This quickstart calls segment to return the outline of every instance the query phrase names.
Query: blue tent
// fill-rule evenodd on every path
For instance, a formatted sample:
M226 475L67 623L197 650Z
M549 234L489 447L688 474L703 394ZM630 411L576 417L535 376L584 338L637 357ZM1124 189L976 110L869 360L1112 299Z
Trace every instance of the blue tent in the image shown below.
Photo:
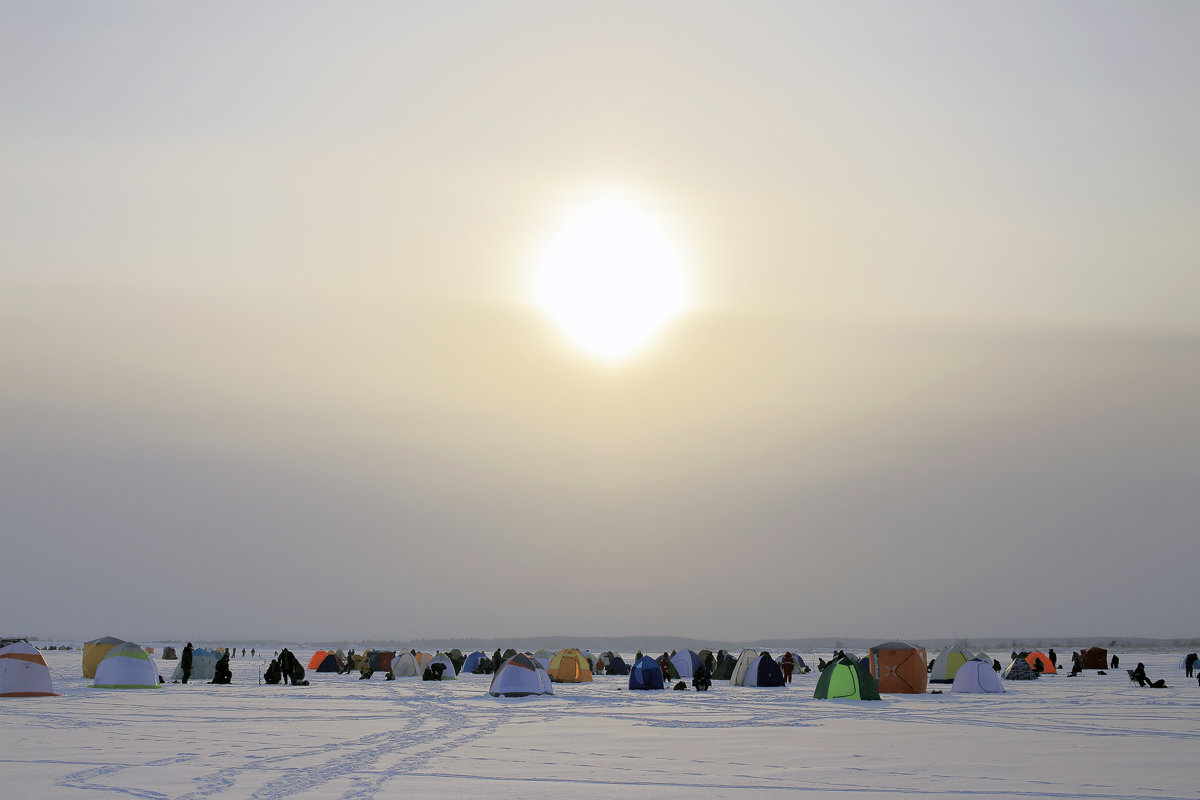
M343 666L334 653L328 653L316 669L315 672L331 672L336 673L342 671Z
M481 660L487 657L482 651L474 651L467 656L460 671L462 673L473 673L477 668Z
M756 676L747 676L746 684L760 687L771 687L784 686L784 678L782 670L774 659L765 653L756 660L757 664L752 663L751 668L756 668Z
M630 672L630 668L622 658L618 655L614 655L611 659L606 662L605 669L605 674L610 675L628 675Z
M664 689L662 670L655 658L644 656L634 664L630 671L629 690L641 690Z

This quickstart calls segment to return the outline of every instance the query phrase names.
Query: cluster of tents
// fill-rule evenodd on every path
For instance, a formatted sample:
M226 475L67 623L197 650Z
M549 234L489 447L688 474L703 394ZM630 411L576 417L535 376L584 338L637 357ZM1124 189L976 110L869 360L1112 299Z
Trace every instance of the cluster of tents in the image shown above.
M596 674L627 676L630 690L654 690L707 671L714 680L728 680L732 686L779 687L786 683L780 663L768 653L746 648L735 658L730 653L683 650L657 660L639 653L631 666L612 650L597 656L585 650L570 648L555 652L520 653L510 649L497 659L477 650L471 653L368 650L360 654L318 650L308 662L309 671L344 673L348 668L389 673L392 677L427 677L432 666L441 665L438 679L453 679L463 672L493 674L488 693L499 698L554 694L553 684L590 682ZM840 651L822 667L814 692L815 699L877 700L885 693L923 694L931 684L948 684L954 693L1003 693L1003 680L1028 680L1058 672L1054 659L1040 651L1018 653L1004 670L985 653L973 653L960 645L947 646L927 665L925 649L900 640L873 646L863 658ZM158 688L160 679L151 652L138 644L113 637L102 637L82 645L82 676L94 679L94 688ZM0 696L54 696L49 670L39 651L22 641L0 648ZM201 680L212 679L223 650L193 649L191 677ZM1109 663L1106 649L1093 646L1076 655L1075 663L1085 669L1104 669ZM183 670L177 665L172 678L180 680ZM164 649L164 658L174 657L173 647ZM794 658L803 671L808 671L802 659Z

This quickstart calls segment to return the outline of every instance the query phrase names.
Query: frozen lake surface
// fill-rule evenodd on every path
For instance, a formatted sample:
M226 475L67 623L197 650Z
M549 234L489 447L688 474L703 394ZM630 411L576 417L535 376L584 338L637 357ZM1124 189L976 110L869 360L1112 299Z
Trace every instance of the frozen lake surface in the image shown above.
M741 688L717 681L710 692L629 692L625 678L600 677L590 684L557 685L553 698L494 699L485 694L491 676L468 675L442 683L309 673L310 687L258 685L262 659L235 658L233 685L167 684L158 690L96 690L81 676L79 651L44 652L61 698L0 699L0 798L16 798L279 798L615 798L765 797L805 792L834 797L951 796L957 798L1197 798L1200 794L1200 686L1177 668L1180 653L1119 653L1124 668L1143 661L1151 678L1167 678L1167 689L1138 688L1121 670L1070 678L1063 674L1029 682L1006 681L1003 695L937 695L885 695L882 702L814 701L815 671L780 689ZM176 662L159 662L159 672L168 680ZM313 650L294 650L305 665Z

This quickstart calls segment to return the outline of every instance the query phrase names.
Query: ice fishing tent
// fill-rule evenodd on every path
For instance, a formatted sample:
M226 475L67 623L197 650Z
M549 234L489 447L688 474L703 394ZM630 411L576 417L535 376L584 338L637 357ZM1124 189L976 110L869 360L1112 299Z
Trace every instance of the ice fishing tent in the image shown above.
M488 692L491 696L516 697L553 694L552 684L545 670L529 655L518 653L506 661L494 674Z
M687 679L693 677L696 668L703 663L700 655L693 651L685 649L677 652L671 659L672 664L680 678Z
M955 675L960 666L975 657L959 645L949 645L936 657L928 678L930 683L952 683Z
M564 649L554 656L547 671L551 681L575 683L593 681L593 676L588 659L582 652L576 649Z
M178 657L176 650L173 646L165 646L160 660L176 660Z
M395 677L413 677L420 676L422 672L414 655L409 651L402 651L392 660L391 671Z
M82 677L87 678L94 678L98 664L113 646L123 644L124 640L114 637L106 636L83 643L82 651Z
M929 676L926 664L927 655L925 649L902 641L891 641L871 647L868 653L868 663L871 674L877 680L879 693L901 693L922 694L926 692Z
M1007 668L1002 671L1001 675L1004 679L1011 680L1033 680L1039 677L1037 672L1035 672L1028 662L1021 658L1017 658L1011 662Z
M317 669L329 654L326 650L317 650L310 659L307 665L307 669L311 671Z
M643 690L664 689L664 682L661 667L655 659L649 656L644 656L634 664L629 673L629 690Z
M395 656L395 651L368 650L365 654L371 670L379 672L385 672L390 670L392 662Z
M473 673L478 667L481 661L489 656L478 650L467 655L464 661L462 671L465 673Z
M838 657L829 663L821 673L814 691L814 699L835 699L880 700L877 684L865 663L848 657Z
M956 674L951 689L955 693L1003 693L1005 689L999 675L993 669L990 662L979 659L973 659L960 666Z
M453 662L449 655L439 650L429 662L429 666L436 664L441 664L444 668L442 674L442 680L454 680L458 676Z
M540 649L531 655L544 669L549 667L554 655L547 650L544 649Z
M192 652L192 667L189 676L189 680L202 681L211 681L215 676L215 667L222 654L221 650L211 650L200 648L194 648ZM182 664L176 664L171 677L172 681L181 681L183 676Z
M423 651L418 651L415 655L416 662L419 669L419 674L432 663L434 657L433 654Z
M131 642L124 642L112 646L97 666L93 688L120 689L159 688L157 667L152 657L140 646Z
M310 661L310 669L318 673L340 673L345 667L344 662L339 660L336 653L331 652L327 652L324 657L316 667L312 667Z
M740 675L736 668L731 683L749 687L777 687L784 686L784 678L782 670L769 653L763 652L751 660L744 671Z
M1040 651L1036 651L1029 654L1025 658L1026 662L1036 671L1035 662L1039 660L1042 662L1041 674L1056 674L1057 670L1048 655Z
M606 660L605 675L618 675L623 676L630 674L630 669L628 665L620 655L614 655L610 658Z
M730 680L738 660L727 653L725 658L719 661L715 666L712 676L712 680Z
M736 661L730 674L729 679L733 685L744 685L745 679L745 674L748 669L751 662L759 656L758 651L751 649L744 649Z
M23 697L56 696L47 664L39 651L25 642L15 642L0 649L0 697Z
M1082 669L1108 669L1108 652L1105 648L1097 647L1090 647L1082 650L1080 654Z

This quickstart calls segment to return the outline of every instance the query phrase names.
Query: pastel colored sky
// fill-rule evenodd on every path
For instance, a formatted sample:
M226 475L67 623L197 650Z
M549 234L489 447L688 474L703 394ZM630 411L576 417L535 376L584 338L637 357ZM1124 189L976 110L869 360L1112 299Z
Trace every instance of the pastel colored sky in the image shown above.
M1196 636L1200 450L1200 5L1192 2L613 2L72 4L0 1L0 537L0 635L321 638L663 633L702 637L1034 635ZM595 186L620 187L645 199L688 257L690 308L632 360L601 365L575 350L530 302L532 256L571 204Z

